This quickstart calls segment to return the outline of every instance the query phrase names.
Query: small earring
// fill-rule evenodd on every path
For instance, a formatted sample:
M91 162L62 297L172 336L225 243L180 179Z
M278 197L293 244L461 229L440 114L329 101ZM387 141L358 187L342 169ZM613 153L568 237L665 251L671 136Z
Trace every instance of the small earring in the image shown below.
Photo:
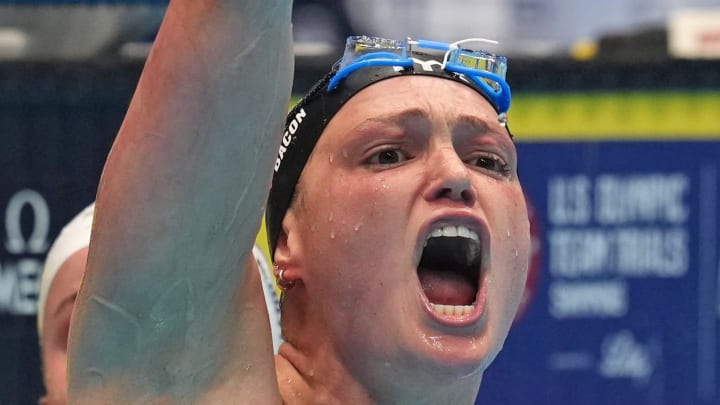
M287 269L281 269L276 265L274 265L274 269L276 274L278 287L283 291L287 291L291 289L295 286L295 280L290 280L286 279L284 275L286 270Z

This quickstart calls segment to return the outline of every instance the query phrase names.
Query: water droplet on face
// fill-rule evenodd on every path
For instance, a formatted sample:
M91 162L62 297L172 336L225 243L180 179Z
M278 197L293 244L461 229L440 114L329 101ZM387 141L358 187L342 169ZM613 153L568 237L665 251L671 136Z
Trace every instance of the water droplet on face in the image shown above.
M336 236L334 231L331 231L330 234L330 239L333 239L334 240Z
M519 255L519 252L516 248L514 252L515 254L516 259Z
M509 229L507 231L507 238L509 239L511 237L511 233Z
M329 157L329 163L333 163L334 157L334 155L330 154Z
M384 190L388 190L389 188L390 187L386 184L383 184L382 187Z
M360 231L358 230L362 227L361 226L360 224L356 224L353 228L355 232Z
M503 113L498 114L498 119L499 123L503 126L506 126L507 124L508 118L507 113L503 112Z
M331 211L329 214L328 220L329 222L333 222L333 214Z
M342 153L343 157L346 158L348 157L348 153L347 150L343 150Z

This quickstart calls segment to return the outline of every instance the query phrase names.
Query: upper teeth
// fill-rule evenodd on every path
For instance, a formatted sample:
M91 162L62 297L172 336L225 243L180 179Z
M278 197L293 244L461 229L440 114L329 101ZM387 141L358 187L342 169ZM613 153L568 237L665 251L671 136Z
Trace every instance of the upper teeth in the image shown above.
M466 227L461 225L457 226L451 225L447 225L435 229L427 236L426 240L435 237L460 237L469 238L479 242L479 238L476 232Z

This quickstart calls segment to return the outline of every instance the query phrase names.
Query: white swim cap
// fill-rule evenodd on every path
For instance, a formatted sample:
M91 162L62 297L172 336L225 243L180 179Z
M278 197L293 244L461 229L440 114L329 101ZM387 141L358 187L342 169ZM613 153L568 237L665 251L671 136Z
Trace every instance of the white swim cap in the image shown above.
M95 203L92 203L73 218L62 230L53 243L48 253L43 269L38 297L37 323L38 335L42 343L44 313L48 292L57 273L62 266L73 254L89 245L92 226Z

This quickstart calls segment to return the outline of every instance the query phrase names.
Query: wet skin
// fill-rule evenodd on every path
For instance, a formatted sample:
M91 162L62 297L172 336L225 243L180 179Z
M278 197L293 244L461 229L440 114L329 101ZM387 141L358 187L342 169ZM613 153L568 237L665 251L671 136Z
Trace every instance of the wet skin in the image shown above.
M521 298L527 270L530 247L527 210L517 172L516 148L490 104L474 90L457 82L429 77L409 76L384 80L356 94L329 123L301 176L295 201L285 218L275 260L297 284L285 297L283 317L286 345L282 348L278 379L284 399L295 390L351 395L357 387L356 399L371 402L473 403L483 372L500 351ZM439 316L431 312L419 281L417 269L425 237L437 223L466 226L479 234L482 248L482 264L475 311L462 319ZM297 376L306 383L294 386L284 375Z

